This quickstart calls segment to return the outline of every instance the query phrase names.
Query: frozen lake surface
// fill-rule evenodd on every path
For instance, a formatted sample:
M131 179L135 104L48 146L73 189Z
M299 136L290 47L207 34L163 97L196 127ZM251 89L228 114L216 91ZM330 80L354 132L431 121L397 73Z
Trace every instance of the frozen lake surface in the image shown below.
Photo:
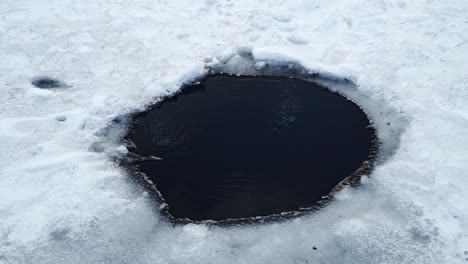
M468 3L463 0L368 1L364 0L275 1L212 1L45 0L23 1L3 0L0 6L0 263L272 263L341 263L358 264L381 263L468 263L468 74L466 69L468 49ZM183 85L207 75L210 71L249 75L255 73L276 73L299 69L302 76L312 76L319 72L320 81L358 103L371 118L382 145L373 172L362 180L360 189L344 188L323 210L280 223L224 227L194 224L174 226L160 216L160 208L117 162L127 155L128 151L121 139L125 132L125 121L120 117L143 111L166 96L176 93ZM67 85L55 88L38 88L30 83L45 76Z

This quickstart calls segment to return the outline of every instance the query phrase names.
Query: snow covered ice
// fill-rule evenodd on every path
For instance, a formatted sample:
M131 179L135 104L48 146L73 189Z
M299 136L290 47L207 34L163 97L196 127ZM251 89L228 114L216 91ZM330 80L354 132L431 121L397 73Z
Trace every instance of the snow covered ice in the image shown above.
M103 1L19 1L5 0L0 5L0 263L344 263L468 263L468 190L468 2L459 0L437 1L432 0L396 1L377 0L257 1ZM195 80L213 69L242 74L270 69L271 65L299 65L313 73L321 73L330 86L360 104L372 118L383 146L379 164L359 189L344 188L330 205L316 213L280 223L250 226L216 227L205 225L174 226L158 216L159 208L114 160L127 152L119 138L124 123L119 118L133 112L142 110L162 97L177 92L181 85ZM30 83L44 75L67 85L50 89L39 89ZM350 80L357 86L342 84L344 79Z

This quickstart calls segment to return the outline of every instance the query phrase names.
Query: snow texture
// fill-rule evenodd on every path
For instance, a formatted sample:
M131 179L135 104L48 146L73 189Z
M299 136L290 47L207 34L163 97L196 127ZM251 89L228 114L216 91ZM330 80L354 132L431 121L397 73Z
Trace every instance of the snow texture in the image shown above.
M208 0L183 1L73 0L2 0L0 7L0 263L286 263L468 263L468 29L468 2L460 0L369 1L363 0L222 1ZM331 204L319 212L280 223L225 227L192 224L173 226L158 215L159 208L115 161L127 153L120 136L124 131L125 115L142 110L166 96L176 93L183 84L197 80L211 71L222 71L237 74L279 74L307 78L319 72L317 79L361 105L373 120L383 145L377 167L358 189L344 188ZM30 82L45 76L67 85L50 89L37 89Z

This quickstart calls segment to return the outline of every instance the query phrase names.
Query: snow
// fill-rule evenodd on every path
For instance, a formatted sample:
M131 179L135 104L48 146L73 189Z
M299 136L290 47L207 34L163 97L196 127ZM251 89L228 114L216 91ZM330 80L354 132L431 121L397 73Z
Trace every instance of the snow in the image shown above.
M64 0L0 1L0 217L0 263L360 263L468 263L468 184L466 180L468 168L468 56L468 4L463 0L367 1L363 0L265 1L190 1ZM216 227L204 225L173 226L159 217L158 206L113 160L127 153L124 145L118 140L124 128L118 118L142 109L206 74L209 69L239 74L297 69L322 73L320 81L360 104L373 120L383 145L378 165L360 189L345 188L327 208L304 217L279 223L250 226ZM66 83L67 87L46 90L36 88L29 83L39 76L47 76Z

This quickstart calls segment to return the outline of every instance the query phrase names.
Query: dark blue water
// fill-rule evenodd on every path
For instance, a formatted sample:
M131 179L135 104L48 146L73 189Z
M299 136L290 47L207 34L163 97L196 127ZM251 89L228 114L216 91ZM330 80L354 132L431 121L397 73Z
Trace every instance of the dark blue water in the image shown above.
M368 128L369 122L366 116L356 105L345 98L313 83L280 77L244 77L217 75L208 78L198 84L184 88L182 93L167 100L150 110L136 116L128 138L137 146L132 152L142 156L154 156L162 159L138 164L138 170L150 177L168 204L170 214L176 218L188 218L194 220L217 220L267 215L296 210L301 207L311 207L327 195L334 186L361 166L362 162L369 159L372 146L373 130Z
M30 83L38 88L45 88L43 89L52 88L58 88L64 86L60 81L47 77L42 77L40 78L36 79Z

